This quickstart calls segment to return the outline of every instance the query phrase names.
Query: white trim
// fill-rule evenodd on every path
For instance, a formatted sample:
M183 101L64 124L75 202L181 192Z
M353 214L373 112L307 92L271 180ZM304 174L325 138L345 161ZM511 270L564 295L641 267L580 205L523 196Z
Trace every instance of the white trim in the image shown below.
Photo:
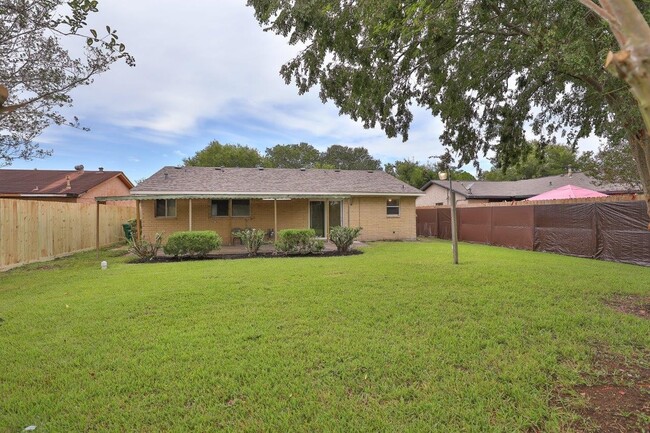
M288 197L293 195L303 197L315 197L313 198L336 196L391 196L395 197L400 196L423 196L427 194L423 192L417 193L379 192L372 193L370 192L322 192L318 193L314 192L228 192L194 191L138 191L131 194L132 197L151 195L206 195L229 196L239 196L243 198L253 196L265 197L282 196Z

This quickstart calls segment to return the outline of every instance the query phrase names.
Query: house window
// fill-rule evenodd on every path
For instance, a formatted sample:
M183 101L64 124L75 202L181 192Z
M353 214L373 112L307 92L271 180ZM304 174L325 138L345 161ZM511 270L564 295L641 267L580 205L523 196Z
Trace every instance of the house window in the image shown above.
M229 214L229 200L211 200L211 216L216 217L227 217Z
M176 199L157 199L155 205L155 217L176 217L177 213L176 212Z
M389 216L399 216L400 214L400 200L398 199L388 199L386 203L386 214Z
M250 200L234 199L232 201L232 217L246 217L250 216Z

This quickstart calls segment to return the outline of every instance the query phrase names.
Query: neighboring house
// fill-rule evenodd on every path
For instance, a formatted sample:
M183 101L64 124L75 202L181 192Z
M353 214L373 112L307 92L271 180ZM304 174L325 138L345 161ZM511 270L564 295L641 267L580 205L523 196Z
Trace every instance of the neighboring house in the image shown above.
M592 178L582 173L573 173L525 180L513 181L452 181L452 187L456 194L456 201L459 206L475 203L481 203L523 200L566 185L571 185L596 191L609 195L632 194L642 193L641 189L617 184L603 184ZM449 180L445 181L430 181L421 188L426 194L416 200L416 207L424 207L444 205L449 205Z
M319 237L328 238L329 228L335 226L362 226L361 240L412 240L416 238L415 199L424 194L419 190L382 171L303 169L283 169L203 167L177 167L167 166L137 185L131 192L130 198L138 201L141 216L142 234L152 240L156 233L162 233L166 236L176 231L199 230L213 230L219 233L225 244L233 244L233 231L245 228L258 228L277 235L278 230L293 228L297 229L312 228Z
M95 198L99 196L127 196L133 185L129 179L120 171L105 171L101 168L97 171L90 171L84 170L83 166L77 166L75 170L26 170L6 169L0 170L0 198L9 198L31 200L86 203L95 203ZM133 206L133 202L128 201L124 202L115 202L112 204L127 206Z

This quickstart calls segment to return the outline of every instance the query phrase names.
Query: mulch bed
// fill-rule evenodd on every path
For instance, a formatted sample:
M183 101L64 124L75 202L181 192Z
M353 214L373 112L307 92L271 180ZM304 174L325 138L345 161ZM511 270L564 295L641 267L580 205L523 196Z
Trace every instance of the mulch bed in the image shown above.
M313 257L323 257L346 256L363 254L363 251L355 249L341 255L336 251L326 251L318 253L302 254L285 254L274 252L269 252L259 253L255 256L250 256L246 253L240 254L220 254L208 255L204 257L182 257L160 256L150 260L142 260L135 258L128 263L154 263L177 262L212 260L231 260L240 259L263 258L290 258Z

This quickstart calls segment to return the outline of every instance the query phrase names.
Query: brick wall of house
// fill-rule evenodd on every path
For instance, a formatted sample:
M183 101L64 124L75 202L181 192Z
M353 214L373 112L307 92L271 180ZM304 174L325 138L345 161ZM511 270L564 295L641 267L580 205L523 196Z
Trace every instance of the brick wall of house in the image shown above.
M426 190L424 196L421 196L416 199L416 207L427 207L439 205L444 205L448 206L450 204L449 199L449 190L436 184L431 184ZM456 195L456 202L458 206L461 206L469 204L468 198L458 193ZM487 200L471 200L472 203L477 202L487 202Z
M350 220L349 224L352 226L359 226L363 228L360 240L364 241L387 240L412 240L416 239L416 222L415 201L415 197L400 197L400 216L387 215L386 206L387 197L359 197L353 198L350 204Z
M211 217L211 201L207 199L193 199L192 204L192 230L214 230L221 236L225 244L231 244L231 233L233 229L254 228L266 230L274 229L274 201L251 200L251 215L247 217ZM177 212L177 217L155 218L155 200L141 201L141 214L143 235L152 240L156 233L163 233L165 238L171 233L189 230L189 200L176 200ZM290 228L303 228L308 226L308 200L292 200L288 201L278 200L277 207L278 230Z
M92 188L80 196L76 201L80 203L95 203L95 197L122 196L129 196L130 189L117 177L114 177ZM136 202L132 201L108 201L107 205L117 206L134 207Z
M399 216L386 216L386 197L361 197L343 201L342 206L342 225L359 226L363 228L360 240L408 240L416 238L415 197L401 198ZM256 228L265 230L274 229L274 202L270 200L251 200L251 215L247 217L211 217L210 200L193 199L192 204L192 230L214 230L222 237L226 246L232 242L231 233L234 228ZM155 218L155 200L142 200L141 205L141 214L143 235L148 239L153 239L156 233L163 233L165 238L174 232L189 230L189 200L176 200L177 217ZM277 200L277 210L278 230L309 227L309 200L305 199Z

